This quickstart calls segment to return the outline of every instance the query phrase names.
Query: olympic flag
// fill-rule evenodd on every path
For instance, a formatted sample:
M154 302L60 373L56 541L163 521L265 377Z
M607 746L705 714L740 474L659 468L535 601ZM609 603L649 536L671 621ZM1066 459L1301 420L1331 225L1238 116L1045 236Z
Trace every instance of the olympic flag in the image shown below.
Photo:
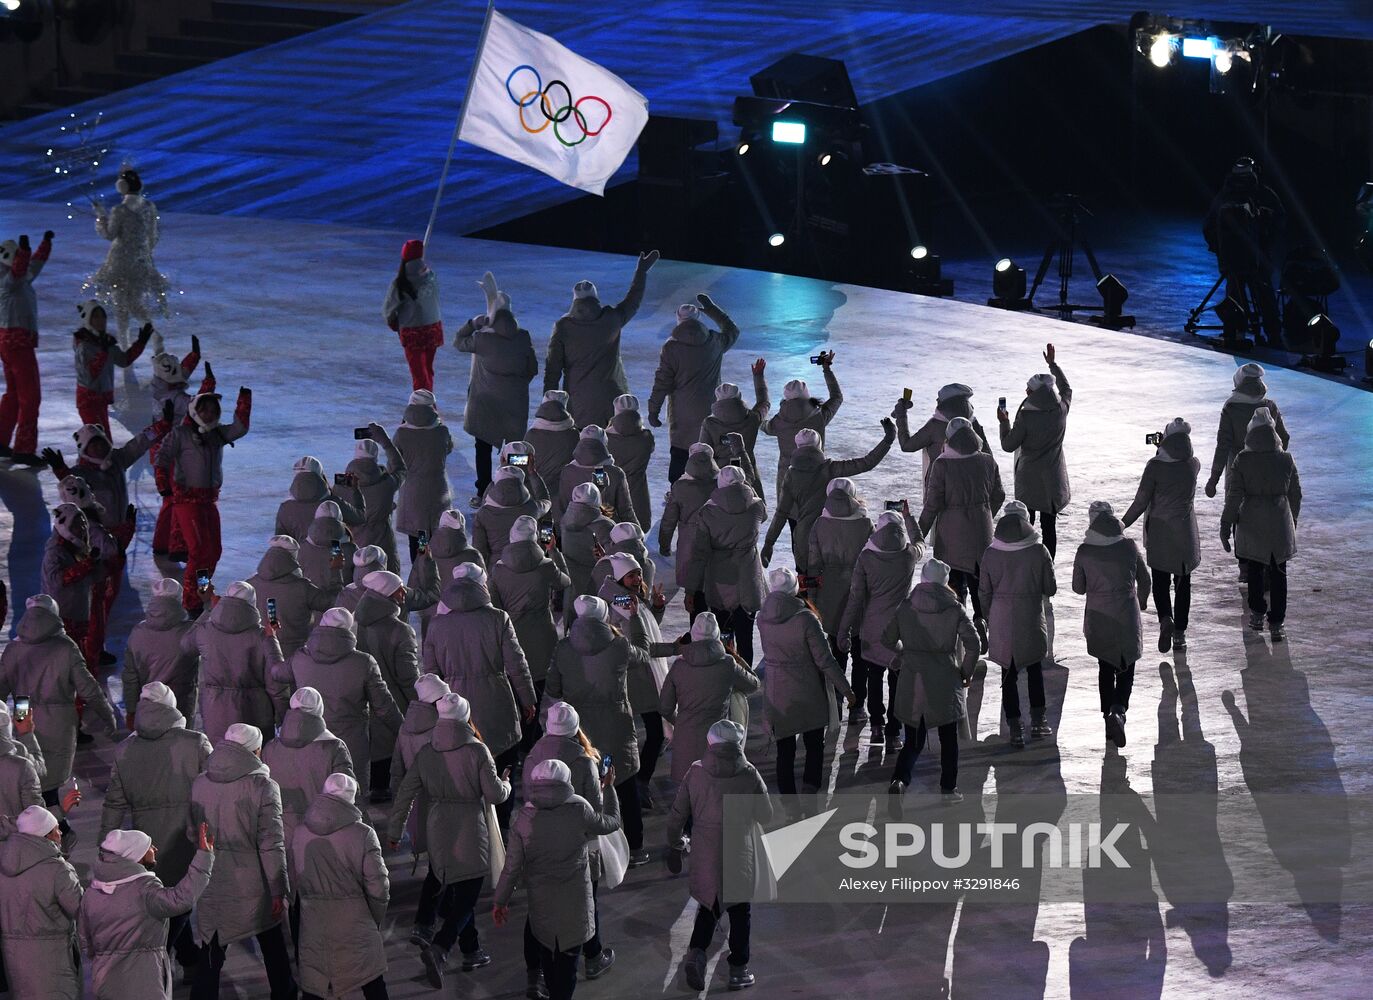
M611 72L573 52L549 36L530 30L490 8L463 108L458 138L541 171L564 183L598 195L629 154L648 118L647 99Z

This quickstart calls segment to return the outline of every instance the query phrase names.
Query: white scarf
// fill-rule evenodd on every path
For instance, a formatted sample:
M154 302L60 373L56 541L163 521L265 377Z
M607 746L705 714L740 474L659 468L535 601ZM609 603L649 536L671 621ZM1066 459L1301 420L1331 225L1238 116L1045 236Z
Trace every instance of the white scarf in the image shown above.
M143 878L153 877L154 873L146 870L118 880L107 882L100 880L92 880L91 887L100 891L107 895L113 894L118 887Z
M1032 547L1040 543L1040 537L1033 529L1027 538L1017 541L1006 541L996 538L990 543L990 548L1005 551L1017 551Z
M1227 403L1234 403L1252 405L1256 405L1266 400L1266 393L1258 396L1249 395L1236 390L1227 398Z
M1085 534L1083 544L1097 546L1109 546L1126 540L1126 536L1122 535L1108 536L1089 528Z
M575 421L570 417L559 421L551 421L544 418L537 417L532 421L530 429L535 429L547 431L560 431L575 430Z

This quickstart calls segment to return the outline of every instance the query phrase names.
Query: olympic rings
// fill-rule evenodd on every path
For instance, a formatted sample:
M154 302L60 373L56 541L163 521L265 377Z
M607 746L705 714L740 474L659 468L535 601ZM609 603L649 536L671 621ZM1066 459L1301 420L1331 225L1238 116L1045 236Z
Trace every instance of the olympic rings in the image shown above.
M554 78L545 85L538 68L528 64L522 64L515 67L506 78L505 84L508 96L517 109L517 116L522 129L530 134L540 134L551 126L554 138L565 147L571 148L601 134L613 118L613 108L603 97L588 95L574 99L568 83ZM590 128L581 106L587 102L597 102L604 110L604 118L596 128ZM525 71L533 75L536 84L518 97L512 85L517 75ZM536 106L544 121L536 127L530 125L525 116L526 109ZM582 134L576 139L565 137L558 126L566 126L570 120ZM562 92L556 103L550 94L560 87Z

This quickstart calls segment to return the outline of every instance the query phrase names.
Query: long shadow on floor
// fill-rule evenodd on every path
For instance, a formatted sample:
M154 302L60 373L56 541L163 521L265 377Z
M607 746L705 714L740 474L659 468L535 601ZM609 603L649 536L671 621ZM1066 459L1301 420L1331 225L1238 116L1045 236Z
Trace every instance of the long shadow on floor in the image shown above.
M43 497L41 482L35 470L0 470L0 500L11 513L15 524L8 551L9 589L12 625L21 617L26 599L41 590L41 568L47 539L51 532L49 512Z

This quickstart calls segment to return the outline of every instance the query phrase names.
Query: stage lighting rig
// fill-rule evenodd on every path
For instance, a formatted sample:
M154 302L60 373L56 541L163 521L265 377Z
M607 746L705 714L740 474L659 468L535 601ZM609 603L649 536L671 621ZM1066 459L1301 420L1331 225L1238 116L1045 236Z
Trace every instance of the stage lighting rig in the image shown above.
M1326 314L1322 313L1312 317L1307 325L1307 332L1316 349L1316 354L1303 356L1297 367L1308 367L1314 370L1332 374L1344 372L1349 360L1336 352L1339 336L1339 330Z
M953 295L954 285L952 279L943 279L941 256L930 251L925 245L921 244L910 248L906 272L910 291L917 294L941 297Z
M1135 327L1135 316L1123 314L1123 307L1128 297L1128 292L1123 283L1113 274L1108 273L1097 279L1096 286L1103 303L1101 316L1092 316L1090 321L1105 328L1116 330Z
M1142 13L1134 15L1130 27L1136 53L1156 70L1165 70L1186 60L1207 60L1210 65L1210 89L1212 93L1257 92L1270 46L1277 38L1270 26L1238 22L1220 22Z
M1026 296L1026 271L1009 258L1003 258L995 264L993 275L993 288L994 296L988 300L988 305L1009 310L1018 311L1032 308L1032 304Z

